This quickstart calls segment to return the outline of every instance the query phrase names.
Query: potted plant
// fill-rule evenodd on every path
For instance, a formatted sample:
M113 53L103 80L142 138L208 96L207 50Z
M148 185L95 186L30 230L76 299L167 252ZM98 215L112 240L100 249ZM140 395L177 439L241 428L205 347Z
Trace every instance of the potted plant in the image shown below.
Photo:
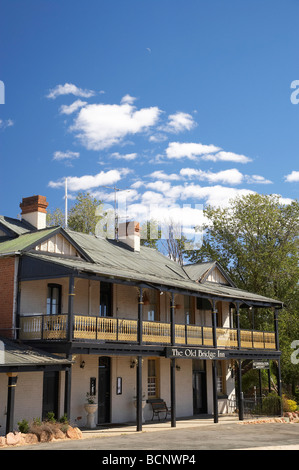
M87 413L87 427L92 429L96 427L95 420L95 414L99 405L96 402L96 398L95 396L90 394L91 393L86 393L86 398L87 402L84 404L84 408Z

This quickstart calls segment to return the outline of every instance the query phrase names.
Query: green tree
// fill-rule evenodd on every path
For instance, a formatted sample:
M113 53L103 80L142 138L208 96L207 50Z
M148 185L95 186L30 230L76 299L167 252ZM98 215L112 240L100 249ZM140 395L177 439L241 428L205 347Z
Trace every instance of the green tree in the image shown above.
M280 340L282 380L294 394L299 382L299 364L294 364L291 360L291 356L294 351L291 346L294 340L299 340L299 201L294 201L290 204L282 204L278 196L252 194L232 200L230 206L226 208L219 208L207 207L204 212L208 222L205 226L205 234L203 244L200 250L195 250L189 258L191 262L217 260L228 272L238 287L259 294L279 300L284 302L284 308L279 315L279 334ZM254 309L255 328L273 329L273 313L264 309ZM250 328L248 312L243 315L243 328Z
M48 210L47 215L47 226L60 226L65 227L65 215L63 211L59 208L56 208L55 210L51 212L52 211Z
M158 241L161 237L161 231L159 227L159 225L157 221L152 219L152 220L144 222L141 226L141 228L140 235L141 233L141 238L140 242L141 246L145 246L156 249L157 250L159 249L158 245Z
M229 207L223 208L206 207L204 213L209 222L205 225L205 236L201 249L195 250L189 258L192 261L203 261L218 260L223 267L227 270L238 287L284 301L293 298L293 292L297 287L299 276L298 258L299 248L299 203L295 201L288 205L281 204L278 196L273 195L269 196L256 194L252 194L232 200Z
M103 216L104 216L102 203L88 193L79 192L76 197L74 205L70 209L68 213L68 228L75 231L91 234L95 234L96 226ZM60 225L64 228L65 223L63 211L58 208L51 212L48 213L47 221L48 225Z

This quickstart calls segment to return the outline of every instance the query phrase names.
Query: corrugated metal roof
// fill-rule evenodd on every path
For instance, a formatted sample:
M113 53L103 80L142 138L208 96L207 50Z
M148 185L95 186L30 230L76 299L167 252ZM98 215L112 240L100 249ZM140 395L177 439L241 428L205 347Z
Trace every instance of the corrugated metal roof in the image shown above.
M2 367L21 367L36 366L40 365L44 366L51 365L71 365L72 361L61 357L31 348L15 342L6 338L0 337L0 372Z
M12 218L0 215L0 226L2 225L3 227L16 234L16 235L20 235L28 232L34 230L34 228L32 225L25 221Z
M214 296L244 301L272 304L282 306L281 302L256 294L245 291L240 289L211 282L198 283L190 279L185 275L185 277L178 275L172 275L165 276L163 271L167 271L168 261L164 256L164 269L161 260L156 267L155 271L146 269L147 265L144 263L142 272L136 270L134 265L131 270L119 266L116 270L115 266L102 265L74 259L70 259L38 253L31 253L27 255L41 260L71 268L83 273L91 273L114 278L120 280L126 280L134 282L155 285L163 291L163 287L170 289L179 289L183 291L190 291L210 296ZM153 250L153 259L159 253ZM135 253L136 257L140 256L140 253ZM155 264L152 259L153 267Z
M62 256L53 256L44 252L33 252L27 255L49 262L54 263L84 272L124 279L140 283L150 283L154 285L193 291L205 294L252 301L281 305L281 302L258 295L246 292L231 286L226 286L210 282L197 282L215 263L200 263L183 267L154 249L141 246L139 252L135 252L121 242L99 238L95 236L67 230L66 234L73 243L82 249L87 256L87 260ZM42 240L50 236L60 228L51 227L46 229L20 234L17 238L0 243L0 254L21 252L29 249Z
M216 262L206 262L204 263L197 263L189 265L184 265L184 269L190 278L195 281L199 280L204 276L206 272L214 266L215 266Z
M39 240L41 240L45 237L52 234L53 232L57 230L57 227L49 228L32 232L23 233L16 238L10 239L0 243L0 254L13 253L22 251L34 244L38 244Z

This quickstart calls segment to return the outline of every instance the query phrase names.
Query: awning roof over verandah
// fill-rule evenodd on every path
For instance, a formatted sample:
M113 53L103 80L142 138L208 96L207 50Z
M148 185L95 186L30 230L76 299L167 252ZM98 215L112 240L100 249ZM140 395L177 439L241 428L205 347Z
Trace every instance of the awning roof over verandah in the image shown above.
M32 348L27 345L24 345L20 342L11 340L0 336L0 372L20 372L33 371L56 370L63 370L66 368L71 366L72 361L65 358Z

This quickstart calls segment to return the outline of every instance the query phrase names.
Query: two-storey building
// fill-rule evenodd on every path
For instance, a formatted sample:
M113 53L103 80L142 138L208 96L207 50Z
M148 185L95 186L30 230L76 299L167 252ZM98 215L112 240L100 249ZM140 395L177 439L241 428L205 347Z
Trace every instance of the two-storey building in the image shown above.
M214 421L218 422L218 413L232 413L237 380L239 396L242 392L241 379L241 360L254 359L276 361L280 370L277 318L281 302L238 289L227 274L217 262L180 266L152 248L140 246L139 224L135 222L120 224L118 240L109 240L57 227L46 227L46 200L41 195L23 199L21 220L0 216L0 336L8 337L16 343L70 361L65 367L25 372L19 371L15 397L15 423L24 418L29 420L53 411L58 418L66 413L75 425L85 425L86 415L84 408L87 393L93 394L98 405L96 420L98 424L136 421L138 430L142 430L142 421L152 419L151 401L161 397L171 408L171 425L175 426L176 418L208 413L214 415ZM254 307L273 308L273 328L271 332L240 329L240 309L247 309L250 316ZM5 424L6 400L0 402L0 426ZM7 376L0 374L1 395L7 393ZM280 390L280 371L277 380Z

